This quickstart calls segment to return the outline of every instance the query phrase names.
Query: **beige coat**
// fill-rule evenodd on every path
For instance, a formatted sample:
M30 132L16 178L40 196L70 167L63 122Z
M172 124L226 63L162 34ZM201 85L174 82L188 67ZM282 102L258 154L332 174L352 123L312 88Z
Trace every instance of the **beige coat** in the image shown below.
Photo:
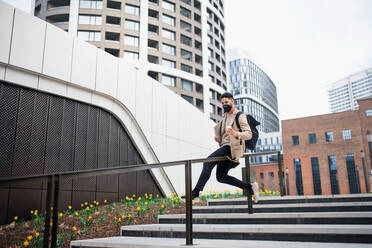
M239 162L239 160L243 155L245 152L245 140L248 140L252 138L252 133L245 114L243 112L239 117L239 122L242 132L240 132L235 122L235 117L238 112L239 112L236 108L233 113L234 120L233 122L232 129L236 132L238 133L238 137L230 136L231 157L234 162ZM222 139L223 135L225 131L226 113L222 121L217 124L214 128L215 130L216 136L220 136L220 142ZM221 130L221 134L219 135L220 130Z

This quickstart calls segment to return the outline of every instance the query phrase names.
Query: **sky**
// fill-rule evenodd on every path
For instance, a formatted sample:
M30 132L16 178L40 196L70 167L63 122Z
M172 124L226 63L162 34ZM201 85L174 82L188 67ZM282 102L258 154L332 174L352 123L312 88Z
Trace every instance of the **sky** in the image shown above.
M279 118L283 120L329 113L329 108L326 89L328 84L335 82L352 74L372 67L372 0L225 0L226 48L228 55L233 51L244 51L243 57L248 58L262 69L272 80L277 88L278 96ZM26 11L30 10L31 0L2 0Z

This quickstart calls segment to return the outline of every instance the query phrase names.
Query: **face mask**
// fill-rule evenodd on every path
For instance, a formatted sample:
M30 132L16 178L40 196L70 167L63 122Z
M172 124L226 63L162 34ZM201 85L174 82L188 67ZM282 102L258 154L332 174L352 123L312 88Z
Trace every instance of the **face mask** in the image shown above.
M224 104L223 106L224 112L230 112L230 111L232 108L232 106L228 104Z

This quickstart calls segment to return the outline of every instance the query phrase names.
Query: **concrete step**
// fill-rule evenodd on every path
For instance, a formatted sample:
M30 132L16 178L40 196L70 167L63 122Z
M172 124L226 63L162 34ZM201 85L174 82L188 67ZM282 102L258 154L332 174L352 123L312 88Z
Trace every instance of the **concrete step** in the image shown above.
M309 212L307 213L258 213L250 214L244 213L218 214L193 214L193 223L196 224L322 224L335 225L340 224L363 225L372 225L372 212ZM171 215L159 215L158 220L158 224L181 224L185 223L185 214L173 214Z
M222 224L218 225L200 224L195 224L193 227L193 237L197 239L223 239L246 240L265 240L288 241L317 242L330 242L353 243L372 243L372 225L247 225L243 224L239 225L228 225ZM150 237L173 238L185 238L185 224L155 224L150 225L125 226L121 227L121 236L130 237Z
M372 212L372 202L348 202L342 203L304 203L282 204L269 204L253 205L254 213L295 212L357 212L364 211ZM222 206L197 206L193 207L193 213L247 213L249 208L245 205L224 205Z
M275 241L240 240L221 240L199 239L194 239L192 247L199 248L244 248L248 247L253 248L311 248L367 248L372 246L370 244L350 243L331 243L309 242L297 242ZM85 240L81 240L71 241L71 248L86 247L94 248L98 247L115 248L177 248L185 246L185 239L181 239L138 237L112 237L110 238L105 238Z
M372 202L372 194L345 194L341 195L320 195L298 196L282 196L284 197L276 196L261 196L258 205L265 204L276 204L299 203L314 203L337 202ZM247 197L242 198L228 199L216 199L208 200L208 205L212 206L221 205L247 205Z

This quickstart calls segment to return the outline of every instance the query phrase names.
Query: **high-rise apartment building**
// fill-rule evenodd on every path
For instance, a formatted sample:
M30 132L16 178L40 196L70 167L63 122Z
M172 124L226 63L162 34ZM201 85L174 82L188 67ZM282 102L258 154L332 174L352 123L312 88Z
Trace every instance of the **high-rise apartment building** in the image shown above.
M36 0L34 14L40 18L59 27L64 30L83 39L117 57L121 57L138 65L139 70L145 70L146 74L165 85L216 121L221 119L222 111L218 96L227 90L225 44L224 5L223 0L82 0Z
M277 93L276 86L263 70L258 67L258 66L248 59L244 58L239 58L229 62L229 68L230 90L234 96L236 105L239 110L250 114L261 123L258 127L258 130L265 133L274 132L279 132L279 121L277 97Z
M357 100L365 97L372 96L372 68L367 69L351 75L332 84L328 85L328 90L327 88L330 112L334 113L339 112L354 110L358 110L358 105Z

